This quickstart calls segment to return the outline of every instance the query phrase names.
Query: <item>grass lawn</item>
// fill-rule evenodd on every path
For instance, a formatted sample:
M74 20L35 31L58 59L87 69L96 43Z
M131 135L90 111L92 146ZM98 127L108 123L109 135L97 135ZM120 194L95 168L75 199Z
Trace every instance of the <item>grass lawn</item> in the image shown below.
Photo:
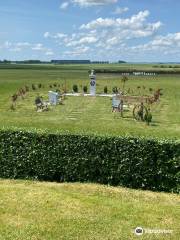
M58 88L61 90L66 86L67 90L71 92L73 84L77 84L81 93L83 86L87 85L89 88L88 70L94 67L103 68L103 65L94 66L90 65L60 65L56 66L44 65L40 66L36 65L32 66L28 65L21 69L17 69L19 65L9 69L7 64L7 69L0 67L0 128L11 128L15 127L27 129L46 130L53 132L67 132L92 134L125 135L143 136L165 138L180 138L180 82L180 75L166 75L138 77L130 76L125 88L126 90L131 89L135 95L149 94L149 87L154 89L163 88L163 95L160 102L156 104L152 107L153 122L151 126L147 127L145 123L137 122L132 118L132 109L124 113L124 118L122 118L116 113L111 113L111 99L99 97L94 98L86 97L67 97L63 106L51 107L50 112L38 113L35 111L34 100L38 93L42 95L44 99L48 99L49 84L57 83L58 87L53 87L54 90ZM114 86L122 88L121 76L117 74L97 74L97 92L102 93L106 85L110 94ZM24 100L18 100L17 107L15 111L10 110L11 96L20 88L26 85L30 86L39 83L43 84L44 88L38 89L35 91L30 91ZM133 68L138 65L110 65L105 66L112 69L120 67ZM140 65L139 68L152 69L152 65ZM141 91L137 90L140 85ZM143 85L146 88L143 90Z
M72 240L76 239L81 240L106 240L155 239L168 239L177 240L180 235L180 211L179 206L180 200L179 195L132 190L118 187L118 188L92 184L81 184L77 183L71 184L64 184L24 181L0 180L0 240L44 240L55 239ZM149 234L147 233L140 237L136 236L133 232L138 225L145 229L162 230L172 230L172 234Z

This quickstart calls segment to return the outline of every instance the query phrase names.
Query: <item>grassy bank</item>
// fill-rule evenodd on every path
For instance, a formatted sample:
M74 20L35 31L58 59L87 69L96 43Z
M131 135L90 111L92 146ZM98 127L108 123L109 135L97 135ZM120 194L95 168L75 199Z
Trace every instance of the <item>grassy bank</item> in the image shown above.
M22 240L33 239L44 240L55 239L72 240L76 239L80 240L101 239L105 240L109 239L113 240L146 239L168 239L177 240L180 233L179 204L180 199L178 195L133 190L121 188L116 188L99 185L89 184L63 184L23 181L18 181L0 180L0 240ZM172 234L145 234L139 238L133 232L138 225L146 229L159 229L172 230Z

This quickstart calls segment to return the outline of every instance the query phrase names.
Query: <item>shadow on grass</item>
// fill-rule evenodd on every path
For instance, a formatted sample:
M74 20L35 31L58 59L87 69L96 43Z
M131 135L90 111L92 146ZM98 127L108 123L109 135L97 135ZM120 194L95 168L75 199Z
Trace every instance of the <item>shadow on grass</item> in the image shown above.
M154 122L150 123L150 126L157 127L159 126L158 122Z

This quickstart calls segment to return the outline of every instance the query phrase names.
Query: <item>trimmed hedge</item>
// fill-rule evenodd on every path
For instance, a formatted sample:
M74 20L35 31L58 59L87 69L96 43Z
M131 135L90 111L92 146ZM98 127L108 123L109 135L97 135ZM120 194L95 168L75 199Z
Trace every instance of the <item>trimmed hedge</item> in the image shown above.
M154 69L145 70L141 69L136 69L128 68L130 69L123 68L125 69L95 69L93 70L97 73L101 73L116 74L120 74L125 72L130 74L130 75L134 73L132 72L144 72L148 73L163 74L180 74L180 70L176 68L171 68L171 70L165 69L158 69L160 70Z
M180 175L178 167L180 166L180 142L163 140L164 141L139 138L123 137L110 137L52 134L18 131L0 131L0 178L12 178L33 179L62 182L73 182L77 181L82 182L93 182L105 184L126 186L126 187L146 189L157 191L161 191L178 192L179 188L179 177Z

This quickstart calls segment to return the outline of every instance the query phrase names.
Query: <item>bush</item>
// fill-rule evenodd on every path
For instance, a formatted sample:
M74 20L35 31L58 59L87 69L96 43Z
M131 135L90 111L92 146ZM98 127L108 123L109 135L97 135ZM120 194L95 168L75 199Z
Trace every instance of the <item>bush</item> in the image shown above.
M83 88L83 92L86 93L87 93L87 89L88 91L87 86L84 86Z
M0 178L20 178L24 179L31 178L41 180L55 181L62 182L66 181L71 182L93 182L105 184L118 185L134 188L146 189L160 191L169 191L178 192L179 174L178 170L180 157L180 143L175 141L169 141L151 140L139 138L123 137L106 137L74 135L61 135L30 132L14 131L0 131Z
M148 126L152 121L152 116L151 112L148 111L145 115L144 119Z
M78 87L75 83L73 86L73 91L76 93L78 93Z
M107 94L108 93L108 89L106 85L104 88L104 93Z
M118 91L117 87L113 87L112 90L113 93L116 94L118 93Z
M29 88L26 84L25 89L26 90L24 91L29 92Z
M13 112L15 109L15 104L12 103L10 106L10 108Z
M36 87L33 83L32 85L32 89L33 91L36 90Z

